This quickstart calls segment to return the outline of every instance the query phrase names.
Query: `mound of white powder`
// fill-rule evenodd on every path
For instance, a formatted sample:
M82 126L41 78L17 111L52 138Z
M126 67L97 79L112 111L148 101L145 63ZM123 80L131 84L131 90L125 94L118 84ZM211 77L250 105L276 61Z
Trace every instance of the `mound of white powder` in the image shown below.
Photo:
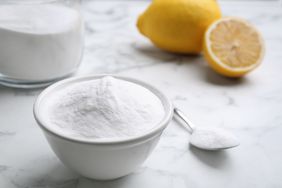
M126 81L107 76L99 79L81 82L70 85L54 94L48 102L47 113L47 118L49 123L64 134L76 137L91 139L98 139L119 138L130 137L142 134L156 126L164 116L164 108L159 98L147 89L139 85Z
M217 128L202 128L196 127L198 128L195 128L192 135L191 134L190 143L198 148L202 148L210 150L214 150L224 148L234 147L239 145L239 142L235 136L231 133L225 130L224 130Z

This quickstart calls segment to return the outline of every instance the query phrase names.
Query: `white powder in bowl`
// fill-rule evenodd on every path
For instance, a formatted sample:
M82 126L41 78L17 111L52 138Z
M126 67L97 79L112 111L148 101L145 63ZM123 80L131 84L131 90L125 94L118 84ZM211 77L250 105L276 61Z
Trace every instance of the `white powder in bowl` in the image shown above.
M122 138L136 136L141 134L155 127L165 115L164 108L159 98L149 90L141 86L131 82L107 76L100 79L80 82L70 85L65 88L60 90L50 97L46 109L47 118L50 124L64 134L74 137L94 139Z

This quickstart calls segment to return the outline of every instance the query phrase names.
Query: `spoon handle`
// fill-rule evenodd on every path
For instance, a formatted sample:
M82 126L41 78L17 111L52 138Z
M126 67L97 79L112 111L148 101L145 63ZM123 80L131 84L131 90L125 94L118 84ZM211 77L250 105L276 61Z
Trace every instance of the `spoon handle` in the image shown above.
M185 115L182 111L177 108L174 108L174 115L175 115L180 118L184 123L185 121L186 126L190 129L190 133L192 133L194 130L195 126Z

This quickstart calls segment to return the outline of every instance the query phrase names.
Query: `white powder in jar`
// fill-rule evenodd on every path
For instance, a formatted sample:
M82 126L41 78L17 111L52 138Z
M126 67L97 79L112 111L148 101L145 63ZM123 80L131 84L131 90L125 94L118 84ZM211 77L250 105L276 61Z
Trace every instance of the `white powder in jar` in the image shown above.
M161 121L165 114L163 105L159 98L149 90L141 86L131 82L107 76L100 79L85 81L73 84L59 91L51 97L46 106L46 113L49 124L64 134L74 137L93 139L106 139L131 137L139 135L153 128Z
M46 4L38 5L25 5L12 4L8 5L0 5L0 74L8 78L29 81L42 81L54 79L60 77L65 76L75 71L79 64L82 52L82 20L78 11L70 8L58 5L50 5Z

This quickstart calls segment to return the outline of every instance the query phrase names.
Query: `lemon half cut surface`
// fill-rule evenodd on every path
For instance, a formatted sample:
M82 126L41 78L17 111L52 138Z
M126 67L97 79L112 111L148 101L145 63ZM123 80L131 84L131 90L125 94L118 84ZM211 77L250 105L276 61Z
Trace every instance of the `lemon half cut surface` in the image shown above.
M264 54L264 43L262 38L260 34L255 27L248 22L242 19L238 18L231 17L221 18L210 25L205 34L204 43L204 54L206 59L211 67L217 72L222 75L229 77L240 77L244 75L257 67L261 62L263 58Z

